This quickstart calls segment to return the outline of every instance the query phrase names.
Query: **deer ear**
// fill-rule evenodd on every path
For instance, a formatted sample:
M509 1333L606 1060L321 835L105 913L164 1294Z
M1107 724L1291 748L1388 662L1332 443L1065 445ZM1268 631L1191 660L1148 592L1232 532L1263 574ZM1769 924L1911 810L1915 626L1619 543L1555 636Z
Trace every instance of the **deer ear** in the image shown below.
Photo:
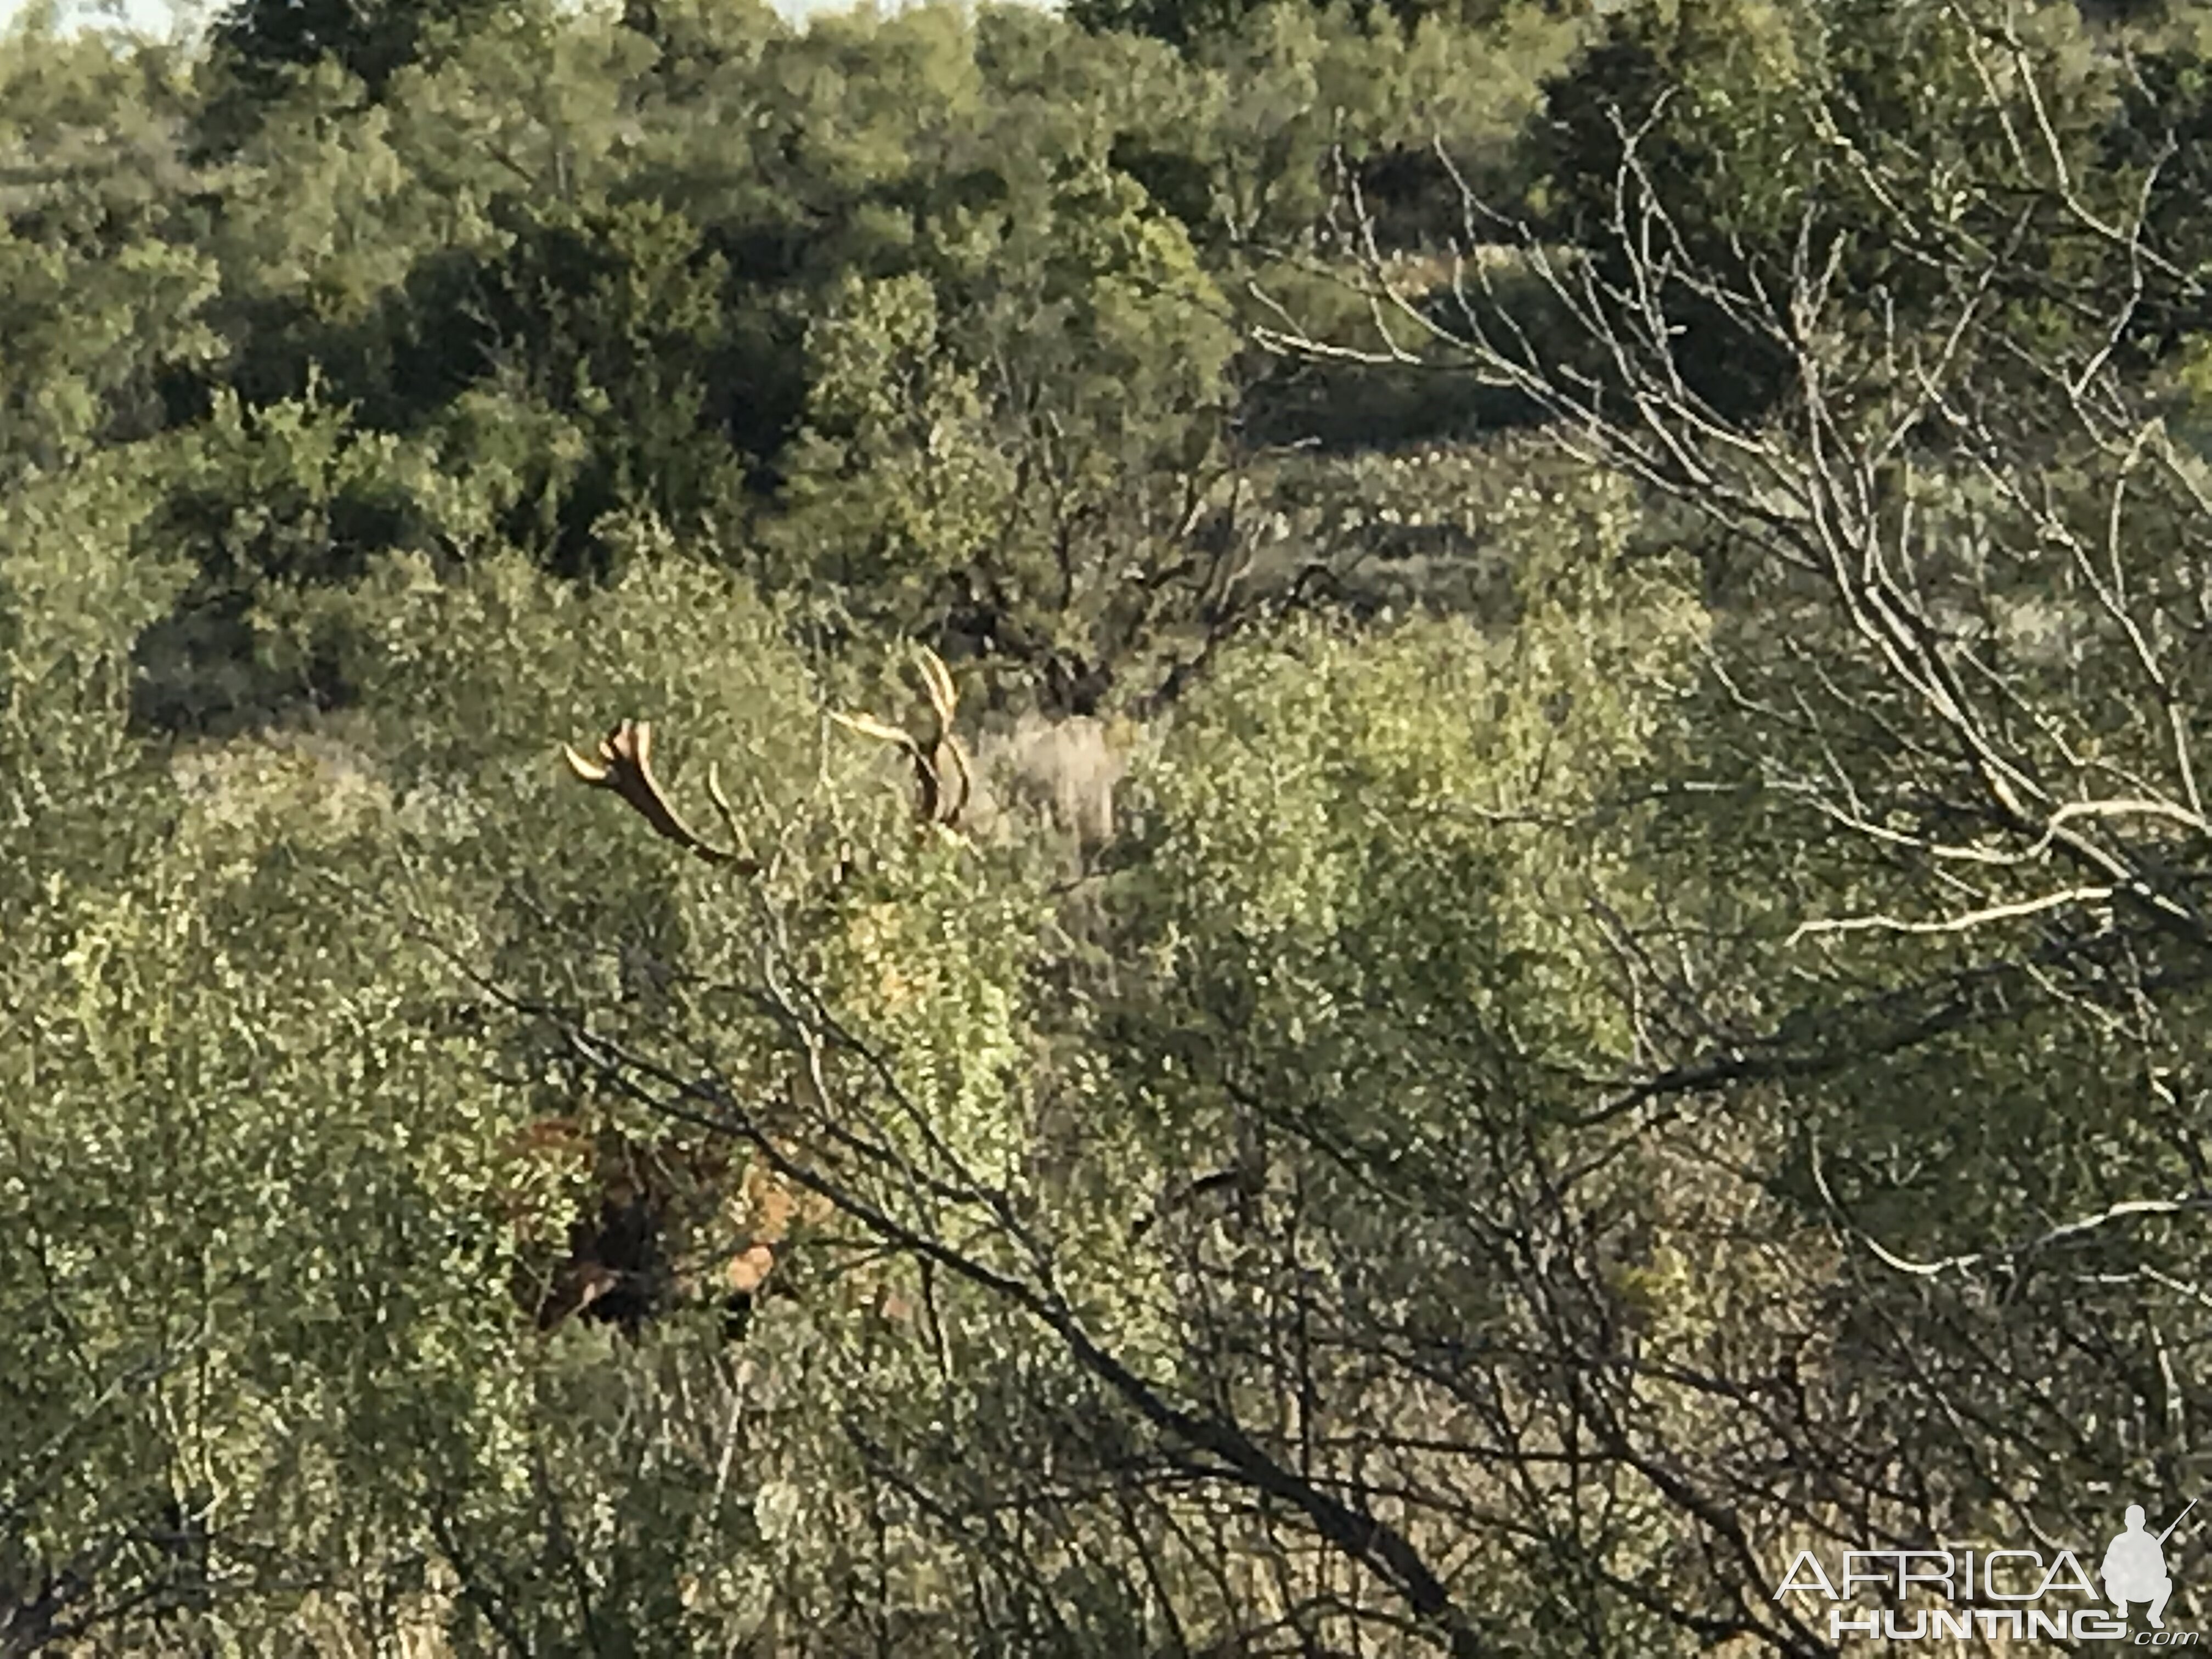
M571 772L584 783L597 786L605 786L611 780L611 773L606 766L586 759L565 743L562 747L562 752Z

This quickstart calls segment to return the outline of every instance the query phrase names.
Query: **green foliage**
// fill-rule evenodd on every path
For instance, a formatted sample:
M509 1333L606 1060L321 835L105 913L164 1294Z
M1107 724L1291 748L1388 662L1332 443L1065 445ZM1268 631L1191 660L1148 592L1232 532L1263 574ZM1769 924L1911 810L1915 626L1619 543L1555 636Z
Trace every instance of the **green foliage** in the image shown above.
M259 657L250 612L264 592L345 580L386 548L427 550L470 544L488 532L489 514L419 447L385 434L360 432L310 384L308 398L248 413L227 393L189 443L168 443L146 469L166 485L162 504L144 527L147 546L191 549L198 569L170 613L138 641L140 678L133 700L138 718L161 730L249 724L301 704L329 706L344 700L347 688L327 659L301 664L297 675L273 674Z
M1087 28L1139 34L1163 40L1188 52L1236 33L1270 10L1291 11L1269 0L1080 0L1070 9L1069 16ZM1326 16L1334 28L1411 33L1431 25L1478 27L1495 22L1504 9L1487 0L1386 0L1379 6L1372 0L1335 0L1335 4L1308 0L1299 9Z
M1809 1651L1759 1573L1796 1539L2087 1534L2095 1492L2193 1480L2200 1374L2204 821L2192 762L2204 652L2203 46L2191 23L1881 1L1650 0L1594 23L1544 7L911 8L788 26L749 0L230 11L204 58L25 27L0 41L0 1638L124 1653L1039 1654ZM948 663L972 795L959 828L915 823L915 644ZM695 858L562 760L623 720L651 722L657 787L719 856ZM1255 349L1254 321L1339 341L1296 364ZM1525 238L1473 209L1461 187L1538 208ZM1376 313L1350 268L1371 256L1411 306ZM1486 317L1511 361L1453 332Z
M218 356L221 343L205 319L217 276L206 252L170 234L180 195L198 182L179 152L183 101L172 66L153 58L135 76L99 43L15 33L0 40L0 485L11 485L27 467L62 467L100 443L143 437L167 423L166 395L173 377Z
M911 615L942 580L965 570L974 550L1000 538L1018 509L1016 468L994 446L977 378L952 364L939 338L935 295L925 279L913 275L876 284L852 283L811 331L810 421L787 455L788 511L770 541L789 544L796 576L827 552L840 563L820 573L842 590L867 592Z
M1271 1058L1357 1136L1412 1137L1398 1152L1449 1133L1463 1095L1425 1111L1418 1080L1391 1074L1407 1054L1441 1040L1485 1051L1506 1098L1534 1110L1542 1070L1601 1067L1624 1037L1611 1024L1596 936L1583 930L1593 892L1613 908L1635 907L1640 817L1611 805L1626 780L1663 753L1702 614L1675 574L1619 560L1632 517L1620 492L1584 486L1508 491L1490 527L1511 550L1519 623L1501 638L1460 621L1418 622L1377 639L1308 631L1224 665L1158 761L1147 769L1148 868L1175 875L1127 878L1147 898L1137 933L1157 942L1217 1042L1240 1030L1286 1034L1289 1045ZM1419 1077L1453 1076L1425 1057L1413 1063Z
M222 66L248 95L264 99L283 84L288 73L331 62L360 82L372 98L380 97L397 72L414 62L438 27L471 22L491 10L479 0L449 0L445 3L426 3L424 0L388 0L372 7L351 3L273 3L271 0L233 0L213 25L212 38Z
M1599 268L1618 285L1620 248L1658 225L1711 279L1707 293L1670 295L1670 314L1691 332L1680 360L1694 389L1730 416L1769 410L1783 394L1788 349L1747 318L1808 258L1836 265L1819 328L1824 344L1936 326L1959 280L1954 250L1991 261L1991 295L2055 349L2073 342L2086 297L2124 276L2108 228L2154 180L2142 113L2124 114L2119 68L2070 7L2036 7L2020 15L1887 0L1838 8L1669 0L1619 11L1571 68L1553 77L1529 151L1533 204L1559 240L1595 247ZM2094 229L2075 210L2108 216ZM2172 304L2158 281L2152 307Z
M210 1640L247 1641L283 1620L302 1575L389 1571L393 1535L440 1445L513 1397L514 1336L494 1296L454 1297L456 1285L497 1283L502 1243L487 1204L514 1097L486 1083L425 1018L447 994L433 963L389 974L403 920L389 914L332 932L335 875L375 880L377 828L390 810L380 781L343 746L256 742L180 755L166 769L125 730L133 639L169 600L181 574L137 557L132 531L151 511L149 494L98 469L36 484L9 501L4 556L10 927L4 1073L9 1316L26 1334L7 1362L13 1413L0 1455L11 1516L7 1573L97 1571L63 1607L69 1618L182 1619ZM217 1604L195 1538L212 1536L247 1605Z
M588 215L557 209L522 216L506 258L471 280L477 304L463 309L464 326L420 342L411 359L418 374L435 372L430 365L484 364L496 389L569 424L589 459L571 477L540 484L530 510L557 527L542 554L551 567L571 574L605 569L611 550L594 538L600 516L622 509L649 511L686 530L712 526L738 487L739 472L709 416L710 380L726 331L720 304L724 264L683 217L648 203ZM511 540L531 546L529 521L511 511L504 526Z

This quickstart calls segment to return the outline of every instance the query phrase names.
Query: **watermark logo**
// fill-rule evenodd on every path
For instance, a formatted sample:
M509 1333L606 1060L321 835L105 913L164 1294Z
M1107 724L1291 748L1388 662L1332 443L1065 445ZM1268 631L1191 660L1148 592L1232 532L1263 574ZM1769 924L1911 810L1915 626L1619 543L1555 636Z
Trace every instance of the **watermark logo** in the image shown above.
M2201 1645L2201 1633L2167 1631L2163 1616L2175 1586L2165 1559L2165 1545L2197 1504L2194 1499L2162 1531L2152 1534L2142 1506L2127 1508L2123 1530L2112 1536L2094 1582L2074 1552L2062 1549L2048 1560L2039 1550L1958 1548L1847 1551L1836 1560L1837 1572L1812 1551L1800 1551L1776 1589L1775 1600L1810 1595L1828 1601L1829 1639L1840 1643L1852 1636L1894 1642L1983 1638L2108 1640L2148 1647ZM1855 1604L1864 1595L1912 1606L1870 1610ZM2142 1629L2130 1623L2134 1607L2144 1608Z
M2145 1510L2139 1505L2130 1506L2124 1514L2126 1529L2112 1540L2106 1554L2100 1576L2108 1596L2122 1620L2126 1620L2130 1602L2149 1602L2148 1622L2154 1629L2163 1629L2162 1614L2173 1587L2163 1559L2163 1544L2197 1503L2192 1499L2189 1508L2161 1533L2154 1537L2146 1529Z

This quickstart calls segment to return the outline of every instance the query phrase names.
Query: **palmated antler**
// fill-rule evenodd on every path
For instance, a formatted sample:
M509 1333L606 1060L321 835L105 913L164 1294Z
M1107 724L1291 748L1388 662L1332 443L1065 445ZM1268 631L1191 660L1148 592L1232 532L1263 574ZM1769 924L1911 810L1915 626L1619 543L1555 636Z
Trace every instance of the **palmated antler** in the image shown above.
M851 731L897 745L910 757L917 781L917 815L923 823L955 830L970 794L971 775L966 755L952 729L958 696L949 672L938 655L926 647L918 647L919 673L930 710L927 732L921 736L867 714L834 714L831 718Z
M562 752L571 771L586 784L614 791L647 821L657 833L710 862L732 864L747 872L757 867L737 852L712 846L689 826L665 796L651 770L652 726L648 721L623 720L599 744L597 761L588 759L564 744ZM708 790L726 824L734 823L734 815L710 766Z

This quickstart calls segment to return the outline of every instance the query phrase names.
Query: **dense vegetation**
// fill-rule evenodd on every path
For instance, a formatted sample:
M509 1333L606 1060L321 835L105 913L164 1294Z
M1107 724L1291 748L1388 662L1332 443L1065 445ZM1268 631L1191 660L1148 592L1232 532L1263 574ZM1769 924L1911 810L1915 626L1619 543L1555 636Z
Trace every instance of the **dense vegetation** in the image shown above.
M2127 1502L2164 1521L2203 1490L2212 1351L2212 11L2033 0L1158 1L838 15L793 30L754 0L239 0L189 44L58 33L39 15L0 40L0 1655L1814 1656L1835 1650L1824 1607L1774 1589L1796 1553L1974 1540L2080 1551L2091 1570ZM965 811L916 813L923 686L941 659L957 701L930 790L969 757ZM604 732L647 721L664 802ZM2185 1528L2167 1547L2191 1619L2207 1555Z

